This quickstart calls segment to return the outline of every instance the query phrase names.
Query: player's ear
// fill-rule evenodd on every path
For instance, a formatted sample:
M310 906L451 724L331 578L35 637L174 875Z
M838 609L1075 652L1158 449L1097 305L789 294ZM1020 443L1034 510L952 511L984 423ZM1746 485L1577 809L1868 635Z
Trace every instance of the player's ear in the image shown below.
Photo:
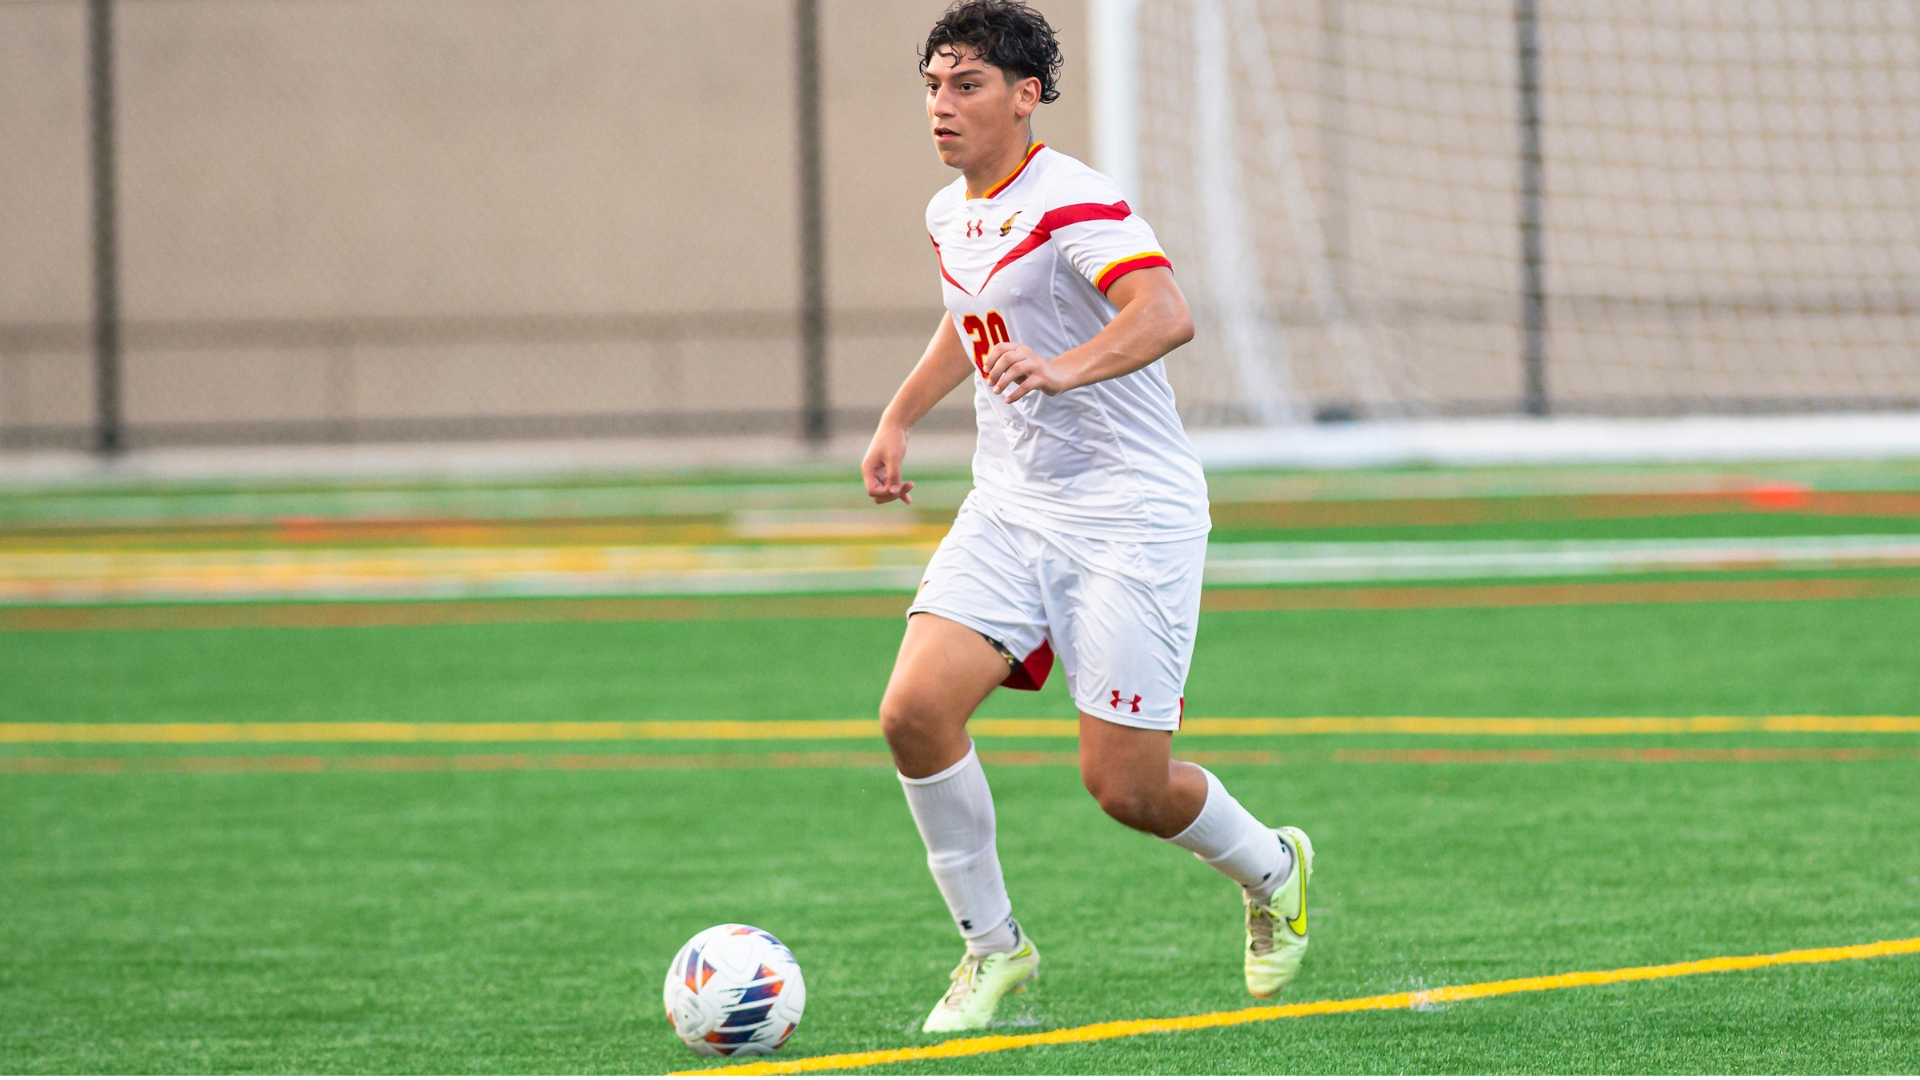
M1018 81L1014 86L1013 98L1016 115L1019 119L1025 120L1039 105L1042 91L1040 80L1034 77L1028 77Z

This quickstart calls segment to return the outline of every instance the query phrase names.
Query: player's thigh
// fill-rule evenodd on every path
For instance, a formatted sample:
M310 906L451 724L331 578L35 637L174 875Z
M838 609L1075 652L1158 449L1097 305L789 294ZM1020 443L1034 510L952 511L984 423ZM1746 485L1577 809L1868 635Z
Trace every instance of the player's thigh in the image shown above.
M964 759L972 745L965 726L974 709L1006 677L1007 667L999 652L974 629L931 613L913 613L880 710L882 731L900 774L914 779L937 775Z
M1055 650L1065 663L1074 700L1082 712L1117 726L1167 732L1178 729L1183 714L1185 689L1197 627L1204 540L1171 544L1113 545L1084 549L1102 562L1055 560L1044 576Z
M946 723L962 726L982 700L1007 677L1008 667L1000 652L976 629L928 611L911 614L883 701L882 719L890 727Z

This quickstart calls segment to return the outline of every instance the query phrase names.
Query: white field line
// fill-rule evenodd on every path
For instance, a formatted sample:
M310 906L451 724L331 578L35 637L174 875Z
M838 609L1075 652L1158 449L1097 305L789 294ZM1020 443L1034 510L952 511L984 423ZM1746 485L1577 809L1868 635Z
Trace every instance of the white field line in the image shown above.
M1268 428L1198 430L1191 436L1204 465L1211 470L1256 467L1319 468L1383 467L1410 464L1477 467L1502 466L1747 463L1786 462L1898 461L1920 457L1920 412L1903 411L1767 417L1689 416L1669 418L1610 418L1594 417L1391 420Z
M16 552L0 554L0 604L80 604L105 602L627 595L688 595L913 590L935 545L923 542L709 546L568 546L509 548L272 549L229 551ZM1807 570L1920 565L1920 536L1867 536L1750 539L1344 543L1222 543L1210 547L1205 578L1208 585L1234 585L1464 579L1541 578L1682 571Z
M1684 571L1803 570L1920 565L1920 536L1867 536L1743 539L1647 540L1325 543L1250 543L1213 545L1209 551L1205 581L1211 585L1491 578L1563 577Z

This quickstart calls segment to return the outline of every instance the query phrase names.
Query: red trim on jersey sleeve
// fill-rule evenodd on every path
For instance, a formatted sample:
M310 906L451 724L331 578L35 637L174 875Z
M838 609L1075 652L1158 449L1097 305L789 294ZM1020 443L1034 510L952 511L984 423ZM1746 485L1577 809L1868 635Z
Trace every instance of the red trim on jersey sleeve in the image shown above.
M964 293L972 294L957 282L945 268L940 246L930 233L929 238L936 252L936 256L942 277L949 283L960 289Z
M1045 148L1043 143L1035 142L1029 149L1018 167L1000 182L995 185L979 198L993 198L1014 182L1024 171L1038 152Z
M1049 642L1044 639L1037 649L1015 667L1001 685L1010 689L1034 691L1041 690L1053 667L1054 655Z
M1165 267L1171 269L1171 261L1164 254L1153 253L1122 260L1111 265L1103 272L1095 283L1096 287L1104 294L1108 291L1112 284L1127 274L1134 271L1154 267Z
M1054 231L1082 222L1104 220L1125 220L1132 212L1125 201L1110 204L1085 203L1068 205L1045 212L1027 236L996 263L987 276L987 282L1001 269L1022 258L1049 240Z

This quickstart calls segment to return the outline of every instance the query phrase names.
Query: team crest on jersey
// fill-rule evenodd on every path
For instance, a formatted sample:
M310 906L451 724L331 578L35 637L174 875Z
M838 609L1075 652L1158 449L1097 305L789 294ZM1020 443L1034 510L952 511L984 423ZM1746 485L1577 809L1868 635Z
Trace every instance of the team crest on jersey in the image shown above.
M999 228L999 236L1004 237L1009 235L1013 227L1015 220L1019 215L1021 211L1015 211Z

